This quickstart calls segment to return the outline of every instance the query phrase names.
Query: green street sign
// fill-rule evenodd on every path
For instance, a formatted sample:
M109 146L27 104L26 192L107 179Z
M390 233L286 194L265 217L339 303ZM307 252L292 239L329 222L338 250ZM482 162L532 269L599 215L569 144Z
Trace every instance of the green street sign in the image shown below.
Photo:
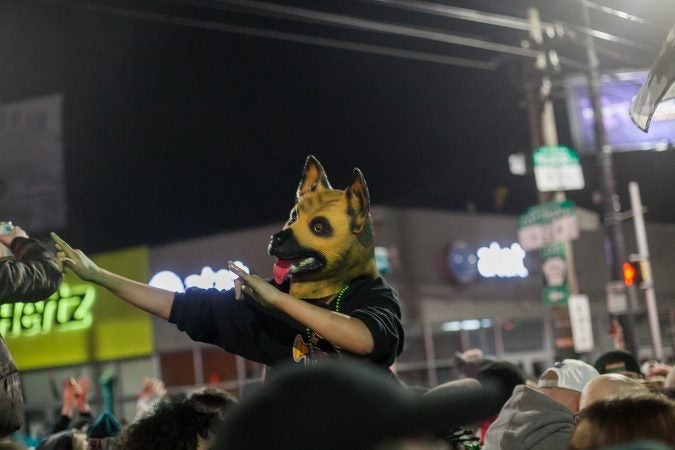
M555 201L543 203L529 208L518 220L518 240L523 249L527 251L538 249L545 245L563 241L569 241L579 238L579 229L576 216L575 203L569 200L559 202Z
M542 264L542 271L544 276L543 299L545 305L553 307L566 305L569 295L567 272L567 255L565 243L556 243L543 246L540 250L540 257Z
M536 182L538 190L544 192L557 191L576 190L583 189L585 185L579 159L574 150L564 146L545 146L537 149L533 154L533 164Z

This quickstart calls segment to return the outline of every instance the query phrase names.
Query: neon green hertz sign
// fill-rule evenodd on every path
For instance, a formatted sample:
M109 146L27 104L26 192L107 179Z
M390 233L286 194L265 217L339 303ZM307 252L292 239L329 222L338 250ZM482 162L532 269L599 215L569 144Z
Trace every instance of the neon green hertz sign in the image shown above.
M45 300L28 303L19 302L0 305L0 335L6 338L25 337L49 333L53 331L69 331L89 328L92 324L93 318L91 310L96 296L96 289L90 285L79 285L71 286L64 282L55 293Z

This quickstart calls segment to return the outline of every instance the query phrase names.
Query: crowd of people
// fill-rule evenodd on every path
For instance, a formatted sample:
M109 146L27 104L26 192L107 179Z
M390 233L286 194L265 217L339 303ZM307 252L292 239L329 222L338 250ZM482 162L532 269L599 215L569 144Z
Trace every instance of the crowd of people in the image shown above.
M216 387L204 386L187 391L169 392L160 380L147 376L138 395L136 415L129 420L115 416L113 406L105 401L101 412L93 414L87 400L93 384L85 377L64 380L61 414L46 437L37 446L37 450L75 450L98 449L123 450L161 449L193 450L220 449L259 450L272 448L279 449L467 450L478 449L529 450L569 450L614 449L653 450L672 449L675 443L675 369L652 362L640 367L632 355L623 351L611 351L597 359L592 365L577 359L565 359L546 369L537 380L528 379L516 364L481 355L463 367L461 377L432 388L408 386L364 365L334 361L305 368L289 367L279 371L252 394L240 400L233 395ZM113 397L105 393L114 386L114 380L104 374L100 381L104 399ZM24 450L26 446L8 441L0 444L0 449Z
M578 359L564 359L545 370L537 380L529 380L516 364L483 355L478 349L457 358L463 376L433 388L405 385L392 373L365 359L353 358L329 358L318 364L288 366L280 363L266 382L252 394L241 399L214 387L204 386L187 392L167 392L160 380L147 378L138 397L136 416L122 419L114 412L114 377L105 376L99 381L104 402L102 410L94 413L87 402L93 384L87 377L65 379L61 412L50 433L37 446L37 450L98 449L256 450L261 449L370 449L377 450L492 449L512 450L675 449L675 368L652 360L640 365L634 356L624 351L612 351L601 356L592 365ZM0 243L11 249L12 254L0 259L0 298L29 301L43 298L57 288L62 278L63 263L17 226L10 234L0 235ZM5 437L22 425L23 416L19 374L2 340L0 375L0 433ZM94 263L59 239L57 243L71 267ZM241 275L250 294L260 296L258 281ZM26 449L24 445L8 438L0 441L0 449ZM398 341L392 348L394 357L400 350Z

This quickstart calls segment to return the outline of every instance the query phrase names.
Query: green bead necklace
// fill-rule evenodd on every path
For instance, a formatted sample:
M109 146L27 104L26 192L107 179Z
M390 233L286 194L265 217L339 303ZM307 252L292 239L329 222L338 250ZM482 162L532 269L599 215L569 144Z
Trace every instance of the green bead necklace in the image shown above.
M348 289L350 285L345 285L338 293L335 299L334 304L334 311L338 313L340 312L340 307L341 301L344 295ZM312 330L308 327L306 327L306 333L308 345L310 350L310 355L313 347L312 344ZM336 346L337 351L339 351Z

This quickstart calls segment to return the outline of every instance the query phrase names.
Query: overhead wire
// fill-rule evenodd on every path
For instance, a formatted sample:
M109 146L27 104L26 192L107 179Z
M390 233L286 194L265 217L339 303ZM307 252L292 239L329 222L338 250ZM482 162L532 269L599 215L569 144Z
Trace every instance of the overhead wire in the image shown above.
M443 54L323 37L300 33L274 30L144 10L106 5L89 1L31 0L56 5L130 17L191 27L274 39L396 57L400 58L487 70L495 70L498 66L497 59L485 60L450 56ZM440 43L467 47L522 57L536 58L539 53L538 49L515 46L416 26L385 22L256 0L170 0L171 3L225 10L235 7L246 13L286 18L292 20L362 31L420 39ZM525 31L531 27L526 19L498 14L486 13L480 11L454 7L418 0L360 0L367 2L407 9ZM560 63L577 70L585 70L586 64L564 55L559 55ZM600 47L599 51L622 61L630 61L620 53ZM622 44L621 39L594 29L595 35ZM567 24L575 31L584 32L589 31ZM640 45L626 39L625 45ZM551 27L557 24L546 22L542 24ZM579 39L571 33L573 41Z
M537 53L535 50L452 34L441 31L427 29L411 25L402 25L377 21L349 16L289 6L256 0L217 0L218 3L241 6L255 10L270 12L317 23L350 28L361 30L424 39L443 43L476 48L521 56L536 57Z
M495 26L526 31L530 30L531 26L527 19L518 17L492 13L420 0L359 0L362 2L376 4L449 18ZM654 49L638 42L598 30L589 29L562 21L548 22L542 20L541 27L546 28L562 28L574 43L581 43L582 39L577 39L576 34L589 34L595 38L628 47L632 49L654 53ZM621 53L602 47L597 47L598 52L616 59L624 61L628 59Z
M375 54L413 60L485 70L494 70L498 67L492 61L484 61L405 49L320 37L233 24L149 11L103 5L84 1L65 2L56 0L30 0L36 2L112 15L213 31L218 31L306 44Z

